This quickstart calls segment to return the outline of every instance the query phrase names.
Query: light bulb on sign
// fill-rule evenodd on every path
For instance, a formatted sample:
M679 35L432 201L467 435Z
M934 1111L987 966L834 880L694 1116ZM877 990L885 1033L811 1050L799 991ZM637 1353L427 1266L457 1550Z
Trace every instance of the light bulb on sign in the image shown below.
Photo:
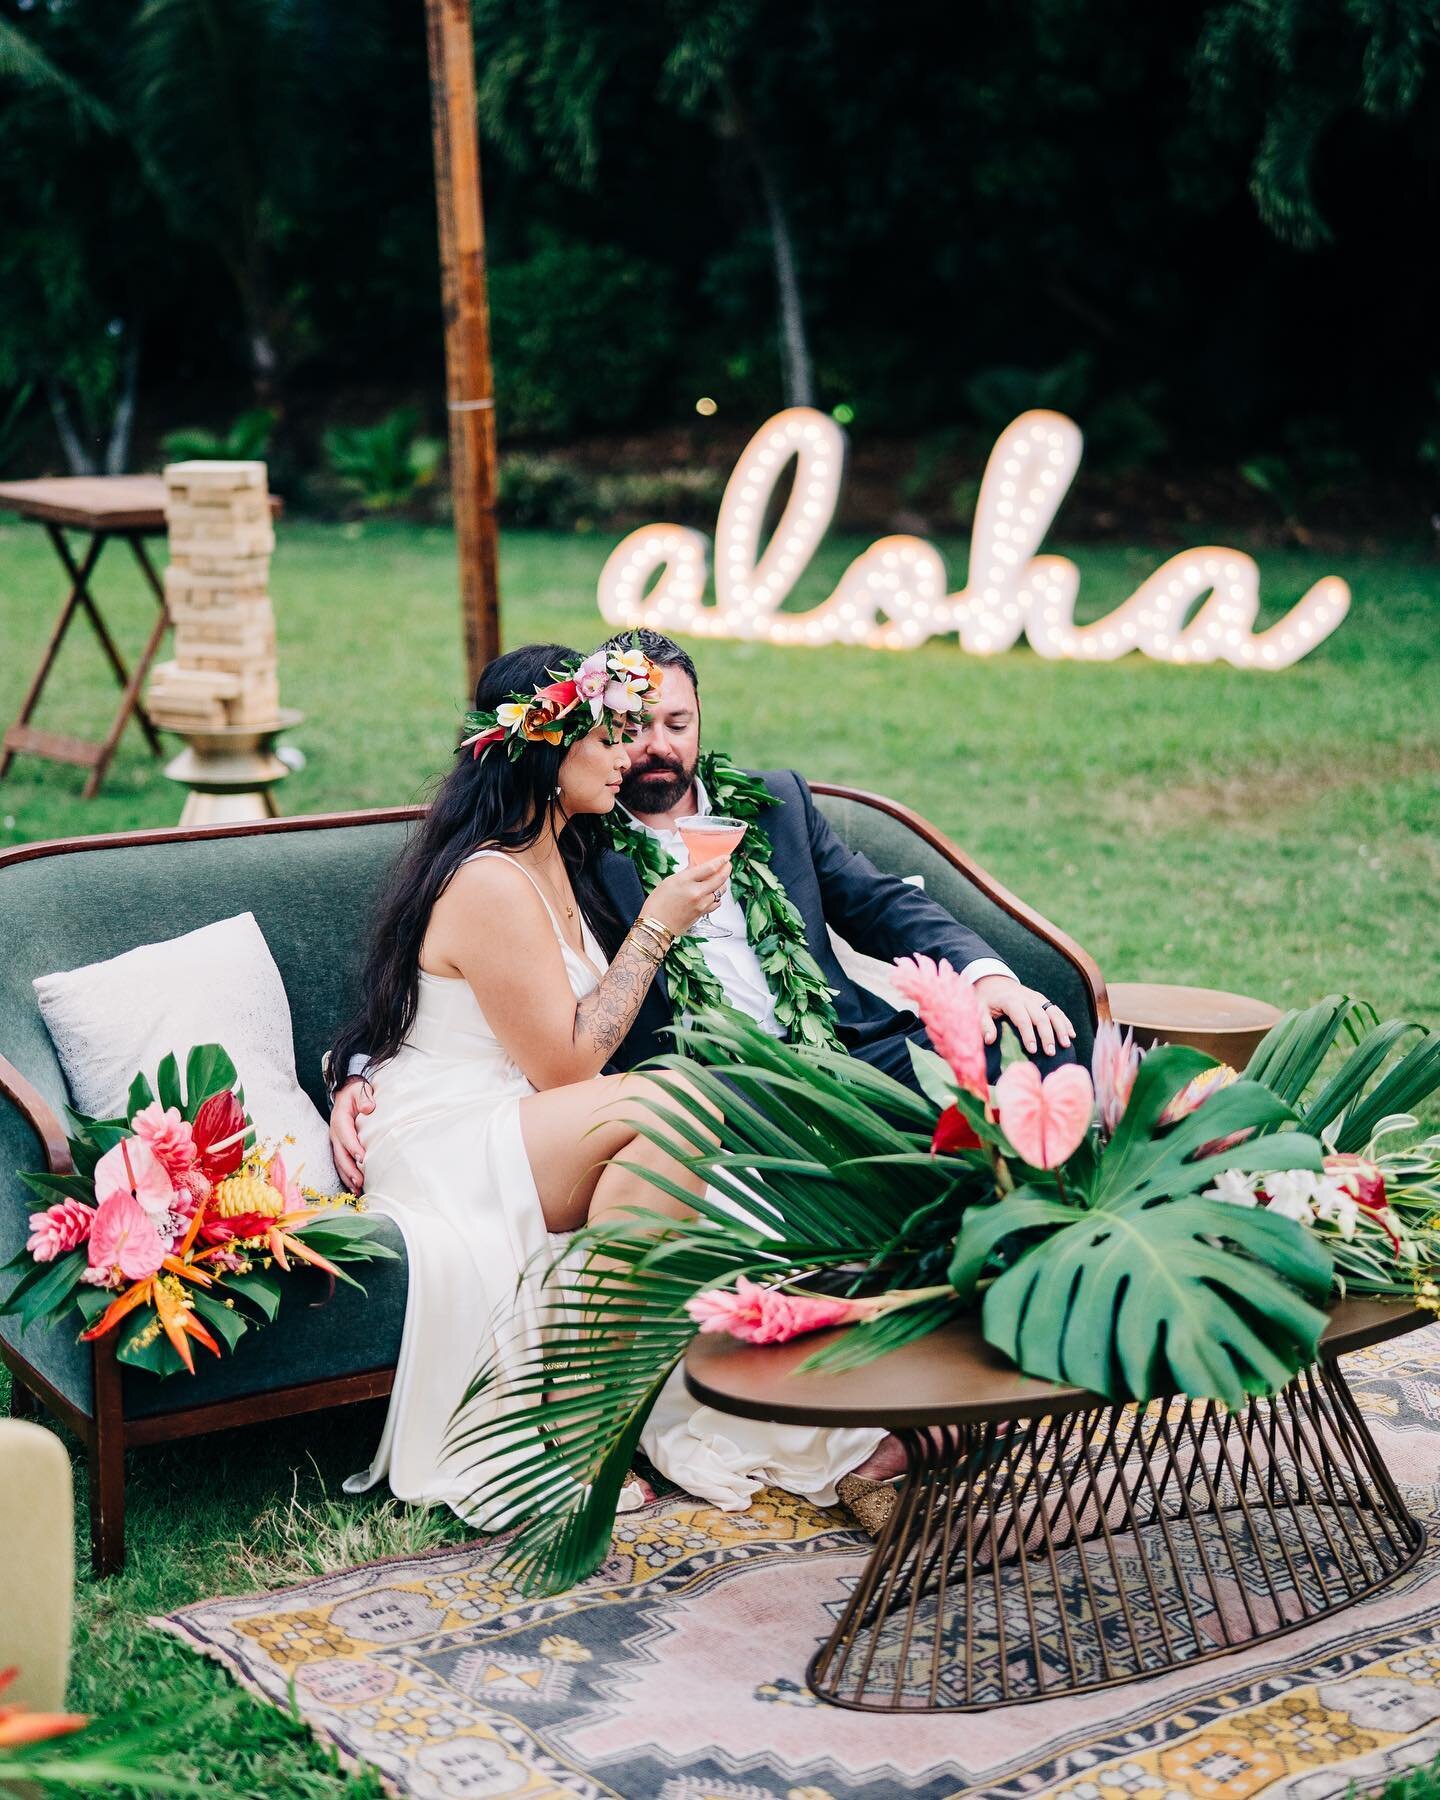
M801 615L780 611L833 521L843 469L845 437L836 420L809 408L789 408L770 420L743 451L721 501L715 544L715 605L706 606L708 542L700 532L676 525L648 526L625 537L608 558L599 580L598 605L607 624L781 643L852 643L874 648L912 649L930 637L955 633L970 654L993 655L1014 647L1023 633L1039 655L1054 659L1113 660L1132 651L1181 666L1225 659L1239 668L1275 670L1296 662L1332 633L1349 611L1349 588L1339 577L1324 576L1274 626L1256 634L1260 570L1244 553L1217 545L1186 551L1169 559L1111 614L1084 626L1073 620L1081 574L1070 559L1037 552L1079 468L1083 443L1078 426L1058 412L1025 412L1001 433L986 465L974 514L967 588L947 594L944 564L934 547L910 535L882 538L850 564L830 598ZM769 501L793 461L796 471L779 521L762 552L759 536Z

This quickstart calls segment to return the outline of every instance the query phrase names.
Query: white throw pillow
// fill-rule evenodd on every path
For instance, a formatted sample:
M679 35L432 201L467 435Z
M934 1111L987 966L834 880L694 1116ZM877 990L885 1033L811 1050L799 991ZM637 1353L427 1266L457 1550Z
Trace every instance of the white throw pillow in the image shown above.
M870 992L897 1011L913 1010L912 1003L899 994L894 985L892 964L858 951L832 928L827 927L833 951L843 971L857 986ZM906 884L924 890L924 875L917 874L904 879Z
M38 1001L77 1110L99 1118L122 1114L131 1081L141 1071L153 1082L159 1063L173 1051L183 1071L188 1050L205 1043L221 1043L234 1060L260 1143L294 1139L285 1159L305 1185L328 1194L338 1192L326 1122L296 1080L291 1015L281 975L254 916L247 912L163 942L141 946L110 960L34 979Z

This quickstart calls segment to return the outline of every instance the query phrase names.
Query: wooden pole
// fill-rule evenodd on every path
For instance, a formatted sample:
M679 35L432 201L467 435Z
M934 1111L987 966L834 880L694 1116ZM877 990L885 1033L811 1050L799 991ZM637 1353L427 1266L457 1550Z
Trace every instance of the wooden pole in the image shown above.
M472 692L481 668L500 651L496 502L497 460L470 0L426 0L432 124L444 315L451 480L460 576L462 622L468 685Z

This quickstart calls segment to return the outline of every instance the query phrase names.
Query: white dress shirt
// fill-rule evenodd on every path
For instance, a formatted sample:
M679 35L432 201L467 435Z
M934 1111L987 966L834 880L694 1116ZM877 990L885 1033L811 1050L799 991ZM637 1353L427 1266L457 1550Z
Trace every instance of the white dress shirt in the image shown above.
M729 884L709 918L710 926L729 935L700 937L704 960L730 1006L754 1019L766 1032L778 1038L785 1034L776 1017L774 998L758 956L748 941L744 911ZM656 829L631 816L634 823L655 837L679 869L689 865L689 851L679 829ZM995 958L979 958L966 965L959 973L969 983L991 974L1014 978L1007 966ZM695 785L698 814L707 815L713 810L703 783L697 778Z

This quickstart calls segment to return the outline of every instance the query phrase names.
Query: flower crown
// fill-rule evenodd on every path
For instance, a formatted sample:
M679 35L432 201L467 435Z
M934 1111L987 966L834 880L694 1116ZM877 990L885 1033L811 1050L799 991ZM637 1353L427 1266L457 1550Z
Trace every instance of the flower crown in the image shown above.
M663 680L663 671L637 646L607 645L582 659L573 657L556 670L550 670L551 683L537 687L530 697L515 693L495 710L467 712L461 749L470 747L478 760L493 744L503 743L510 759L519 758L527 743L544 742L557 746L569 746L604 721L611 742L636 734L648 721Z

